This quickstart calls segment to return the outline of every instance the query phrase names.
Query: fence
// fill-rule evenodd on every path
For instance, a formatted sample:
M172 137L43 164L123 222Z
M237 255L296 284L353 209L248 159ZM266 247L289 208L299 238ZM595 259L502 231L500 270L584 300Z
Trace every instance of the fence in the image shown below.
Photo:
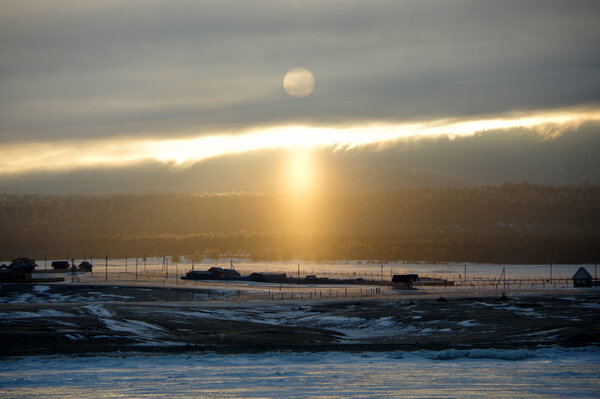
M222 300L226 301L256 299L267 300L306 300L343 298L398 297L407 298L429 296L482 296L495 294L503 290L531 290L563 288L572 288L572 280L568 278L520 277L509 277L504 273L497 277L489 277L457 275L419 274L423 280L415 284L416 291L395 290L391 283L392 270L384 273L382 266L379 271L319 271L312 268L305 270L299 266L292 274L289 268L285 270L275 270L272 266L267 272L274 273L286 273L299 281L311 273L332 279L354 279L361 278L367 280L361 284L330 284L303 282L299 284L260 283L230 280L219 280L197 281L180 279L193 267L202 270L207 268L207 264L197 265L171 263L169 257L112 259L106 257L101 259L88 259L94 266L91 272L62 272L66 280L74 283L111 284L188 288L196 290L183 300ZM248 275L250 271L261 271L261 264L246 264L241 271ZM169 301L182 296L167 296L161 300ZM44 268L47 273L58 273L49 270L45 261ZM430 278L430 282L422 282ZM219 266L227 267L226 263Z

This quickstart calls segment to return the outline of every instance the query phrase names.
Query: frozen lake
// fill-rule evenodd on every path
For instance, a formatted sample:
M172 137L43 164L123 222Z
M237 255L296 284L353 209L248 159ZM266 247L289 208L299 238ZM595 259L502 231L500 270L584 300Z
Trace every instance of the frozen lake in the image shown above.
M30 357L19 360L5 360L0 362L0 396L15 398L95 398L99 397L126 398L168 397L173 398L336 398L397 397L524 398L591 398L600 396L600 349L587 347L578 349L502 350L461 350L349 354L351 353L280 353L249 355L204 355L57 357Z

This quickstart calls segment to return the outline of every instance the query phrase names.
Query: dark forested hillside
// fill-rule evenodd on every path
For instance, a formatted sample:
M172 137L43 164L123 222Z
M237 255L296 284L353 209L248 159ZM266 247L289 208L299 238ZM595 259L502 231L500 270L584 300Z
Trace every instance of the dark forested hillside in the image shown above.
M600 253L600 187L588 185L553 187L521 183L495 187L416 189L387 192L327 195L302 198L280 195L247 194L66 196L22 195L0 195L0 258L7 259L21 255L40 258L91 255L129 256L184 255L207 256L248 254L257 259L357 259L491 262L516 263L573 262L595 262Z

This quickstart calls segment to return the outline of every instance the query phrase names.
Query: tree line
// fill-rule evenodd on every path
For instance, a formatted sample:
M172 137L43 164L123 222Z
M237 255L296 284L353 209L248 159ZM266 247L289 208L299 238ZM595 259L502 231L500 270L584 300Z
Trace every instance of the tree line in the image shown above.
M190 258L248 256L256 260L296 259L315 260L458 261L505 263L572 263L595 262L600 254L600 187L592 185L560 186L543 186L524 183L509 183L497 187L412 189L384 192L332 194L298 197L287 195L244 193L186 195L147 195L65 196L0 194L0 256L6 260L19 256L58 258L108 254L112 257L171 256L186 256Z

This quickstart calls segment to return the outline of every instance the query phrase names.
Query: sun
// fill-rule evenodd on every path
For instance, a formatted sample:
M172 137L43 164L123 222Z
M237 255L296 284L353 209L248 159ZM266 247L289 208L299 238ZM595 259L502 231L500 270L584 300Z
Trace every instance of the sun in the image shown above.
M293 68L285 74L283 81L283 86L286 92L291 96L297 98L302 98L308 96L313 92L315 85L315 80L313 74L308 70L304 68Z

